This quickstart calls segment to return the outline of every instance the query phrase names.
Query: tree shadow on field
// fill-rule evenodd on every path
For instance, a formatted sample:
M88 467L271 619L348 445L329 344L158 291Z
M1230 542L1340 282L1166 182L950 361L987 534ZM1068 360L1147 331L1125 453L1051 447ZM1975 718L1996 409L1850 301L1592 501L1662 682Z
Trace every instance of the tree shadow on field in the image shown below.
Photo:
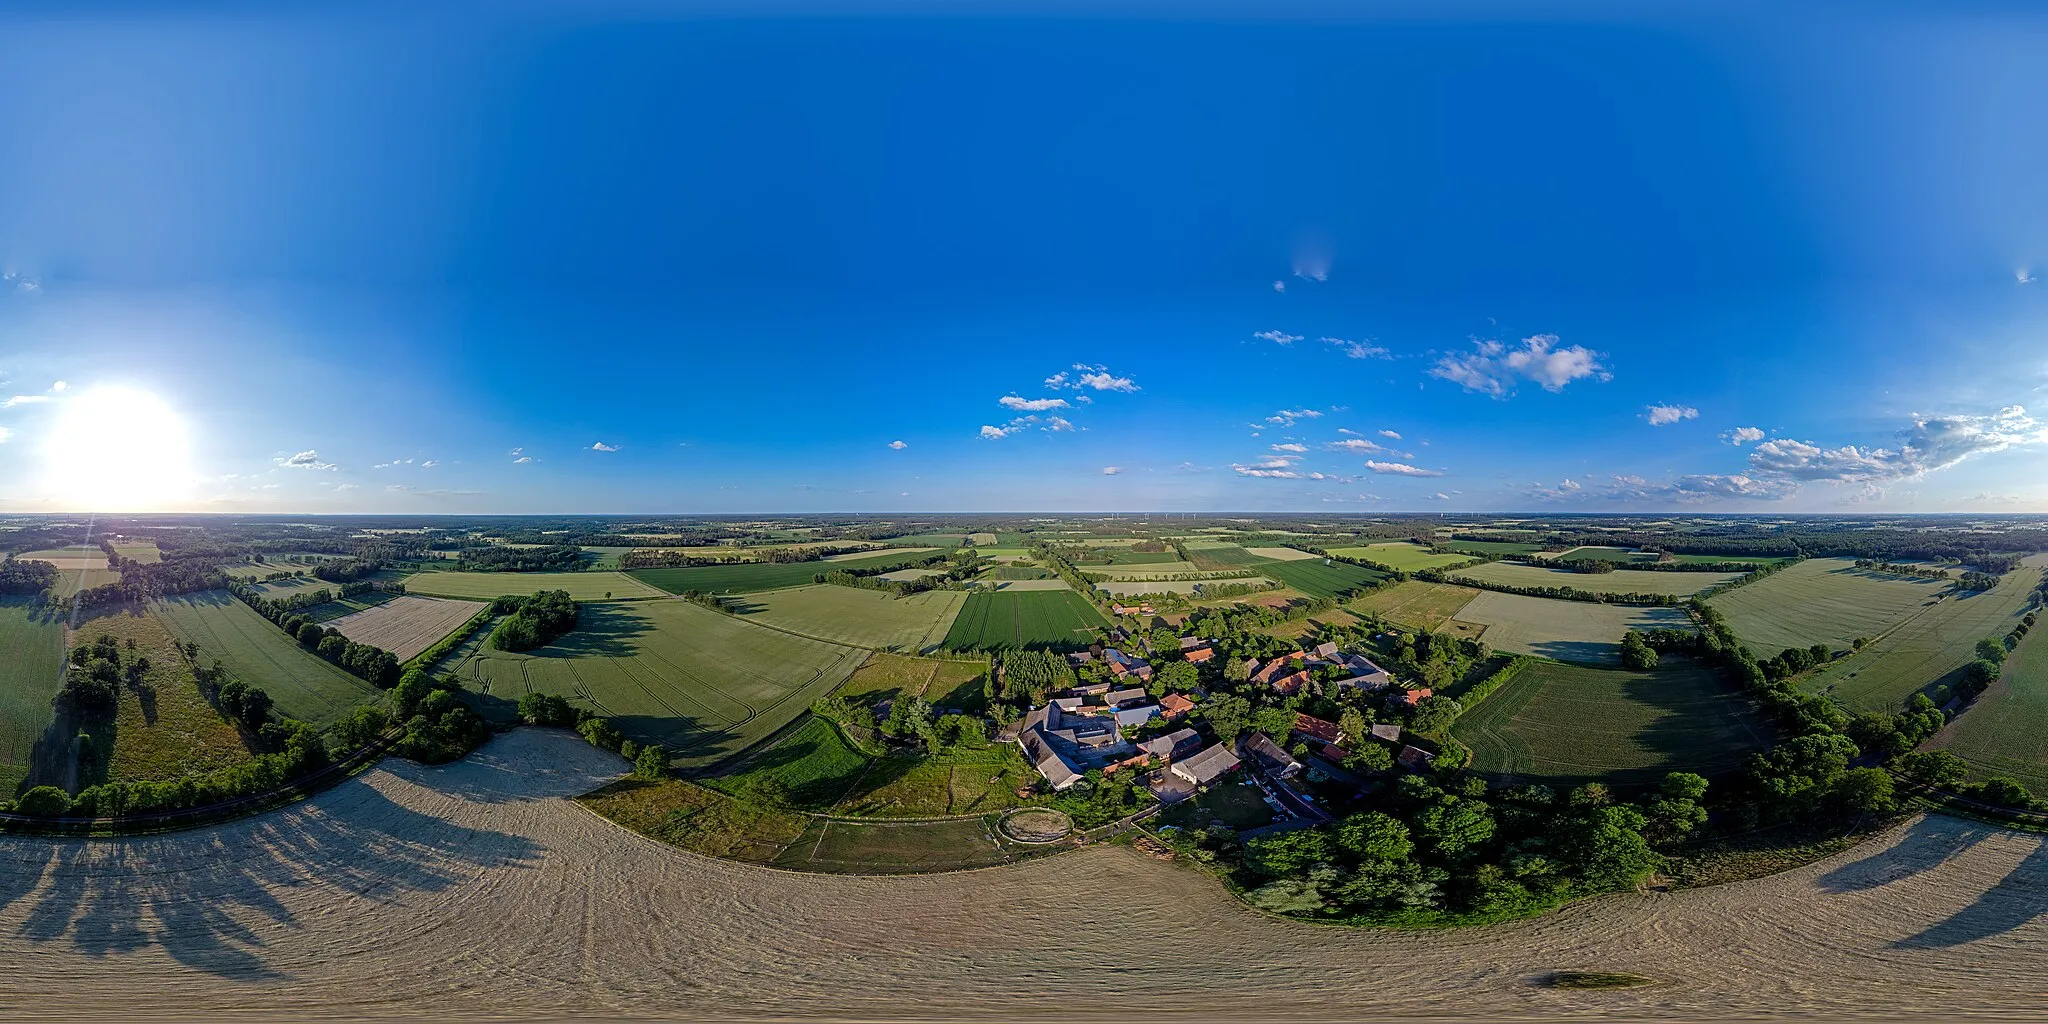
M1530 644L1534 654L1551 659L1604 668L1618 668L1619 647L1617 643L1604 641L1583 641L1547 640Z
M309 803L222 827L131 839L91 841L15 837L0 839L0 927L15 917L18 937L33 945L68 941L81 954L98 958L155 948L187 968L241 983L290 979L267 963L266 951L277 938L306 928L294 908L312 899L324 915L361 901L396 903L461 886L487 869L538 866L542 848L525 837L464 826L403 807L358 778Z
M2048 840L2037 839L2035 848L2008 874L1969 905L1943 921L1894 943L1897 949L1937 949L1954 947L2008 933L2048 915Z
M1826 893L1843 894L1871 890L1933 870L1962 854L1999 830L1946 817L1928 816L1913 824L1898 843L1823 874L1815 883Z
M566 658L589 657L630 657L637 652L635 640L653 631L652 623L645 615L628 604L601 604L583 603L579 610L576 627L569 633L544 646L529 652L532 656Z

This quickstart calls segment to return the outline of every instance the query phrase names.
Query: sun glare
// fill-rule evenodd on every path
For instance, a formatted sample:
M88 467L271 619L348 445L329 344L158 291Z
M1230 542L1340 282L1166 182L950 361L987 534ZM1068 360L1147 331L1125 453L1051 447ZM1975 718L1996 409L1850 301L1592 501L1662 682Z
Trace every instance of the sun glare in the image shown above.
M87 391L65 400L45 444L49 499L68 510L104 512L148 511L173 508L189 494L192 483L187 431L183 420L159 396L134 388L106 387Z

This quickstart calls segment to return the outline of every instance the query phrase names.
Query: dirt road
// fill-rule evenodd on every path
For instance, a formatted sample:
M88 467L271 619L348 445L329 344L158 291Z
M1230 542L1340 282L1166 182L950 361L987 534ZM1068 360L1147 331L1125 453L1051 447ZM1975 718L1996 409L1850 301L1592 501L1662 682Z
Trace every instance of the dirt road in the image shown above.
M0 838L0 1013L10 1016L301 1015L564 1015L1094 1018L1516 1016L1972 1015L2040 1019L2048 1010L2048 845L2041 839L1935 817L1821 864L1758 882L1670 895L1603 899L1521 926L1431 934L1354 931L1277 922L1246 910L1200 874L1117 849L1093 849L1012 868L928 878L849 878L781 873L687 855L622 831L566 800L624 767L567 733L519 729L460 764L431 769L396 760L296 808L210 830L106 843ZM1663 984L1619 993L1569 993L1531 987L1532 976L1569 968L1639 972Z

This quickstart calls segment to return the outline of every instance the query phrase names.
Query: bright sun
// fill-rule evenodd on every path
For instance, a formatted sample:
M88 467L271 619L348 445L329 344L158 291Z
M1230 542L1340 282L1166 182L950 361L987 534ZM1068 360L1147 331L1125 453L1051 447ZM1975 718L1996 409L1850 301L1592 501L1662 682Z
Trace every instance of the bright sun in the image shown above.
M50 499L70 510L104 512L144 511L173 508L188 495L193 484L185 422L155 394L127 387L101 387L82 392L64 401L44 447L47 459Z

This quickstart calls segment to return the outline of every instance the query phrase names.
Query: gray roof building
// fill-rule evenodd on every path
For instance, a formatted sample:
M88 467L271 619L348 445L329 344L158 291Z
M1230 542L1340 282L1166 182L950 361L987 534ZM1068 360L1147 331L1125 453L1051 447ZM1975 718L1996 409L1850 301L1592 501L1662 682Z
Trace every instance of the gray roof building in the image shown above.
M1225 745L1218 743L1186 759L1174 762L1169 769L1171 773L1199 786L1209 784L1237 767L1239 763L1237 756Z

